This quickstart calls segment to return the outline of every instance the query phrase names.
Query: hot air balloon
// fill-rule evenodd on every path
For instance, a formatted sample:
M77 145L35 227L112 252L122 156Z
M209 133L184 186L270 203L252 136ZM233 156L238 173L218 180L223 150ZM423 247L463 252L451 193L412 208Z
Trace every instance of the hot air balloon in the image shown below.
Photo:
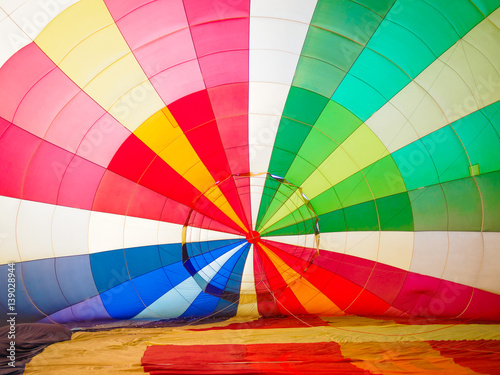
M92 325L107 322L150 321L214 317L341 316L354 315L414 319L447 319L500 321L500 2L496 0L354 0L207 0L44 0L28 0L1 4L0 116L0 279L14 289L3 288L0 303L4 316L15 312L17 322Z

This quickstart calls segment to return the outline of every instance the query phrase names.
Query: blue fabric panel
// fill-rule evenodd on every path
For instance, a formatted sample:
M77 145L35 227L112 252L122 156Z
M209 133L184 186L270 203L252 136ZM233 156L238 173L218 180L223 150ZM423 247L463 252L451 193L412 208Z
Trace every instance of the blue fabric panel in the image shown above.
M210 244L208 245L210 249L202 254L190 258L191 264L196 272L202 269L210 263L230 250L246 241L243 240L239 240L237 241L211 241L213 242L217 242L217 244Z
M165 244L159 245L159 249L161 261L162 266L165 266L182 261L182 243L177 243L175 244Z
M62 293L60 286L56 277L55 264L55 258L24 262L19 269L17 285L21 285L21 281L19 277L21 275L27 292L33 304L39 309L47 315L69 306L69 304Z
M224 264L216 275L211 280L210 284L222 290L225 289L227 283L229 279L232 275L234 271L234 267L235 267L242 254L249 248L249 243L237 252Z
M143 247L129 248L125 249L125 255L129 273L131 278L133 278L157 269L161 268L162 266L159 250L159 246L156 245L152 246L147 246Z
M88 254L83 255L56 258L56 271L59 284L64 295L69 304L72 305L97 295L98 293L94 280L90 264L90 258Z
M244 268L249 252L250 246L247 246L244 251L239 258L227 283L224 290L228 291L238 293L240 292L241 280ZM254 260L249 260L252 261Z
M35 308L28 297L22 281L21 269L22 265L21 263L16 263L15 266L16 283L15 292L15 310L18 314L15 321L19 323L24 322L31 322L39 320L45 317L45 315ZM7 286L8 274L8 265L0 265L0 277L2 281L2 287L0 291L0 303L6 311L8 308L8 290Z
M180 316L181 318L204 317L212 314L215 310L220 299L218 298L203 292L201 292L197 298L193 302L189 308Z
M125 260L123 248L118 250L115 250L92 254L90 254L90 260L93 277L99 293L101 293L114 287L130 279L129 277Z
M237 315L238 303L232 302L222 299L220 299L218 304L215 310L214 316L216 317L219 316L223 317L228 316L233 316Z

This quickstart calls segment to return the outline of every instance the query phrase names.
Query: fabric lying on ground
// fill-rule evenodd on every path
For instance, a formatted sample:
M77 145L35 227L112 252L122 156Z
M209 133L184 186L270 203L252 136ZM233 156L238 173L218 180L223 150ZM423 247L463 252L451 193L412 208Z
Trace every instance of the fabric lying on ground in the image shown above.
M65 327L59 325L36 323L31 324L23 324L11 325L0 327L0 353L3 353L0 357L0 374L22 374L25 364L34 356L40 353L45 348L51 344L62 341L70 340L71 336L71 332ZM12 345L14 348L12 355L10 353ZM10 362L15 366L9 366Z
M407 374L498 374L500 367L500 325L460 322L406 322L385 319L353 317L335 318L302 317L248 321L234 318L223 322L193 326L152 328L116 329L106 331L74 333L70 341L58 343L50 346L27 365L25 374L86 374L90 373L115 374L147 373L152 374L337 374L380 374L384 375Z

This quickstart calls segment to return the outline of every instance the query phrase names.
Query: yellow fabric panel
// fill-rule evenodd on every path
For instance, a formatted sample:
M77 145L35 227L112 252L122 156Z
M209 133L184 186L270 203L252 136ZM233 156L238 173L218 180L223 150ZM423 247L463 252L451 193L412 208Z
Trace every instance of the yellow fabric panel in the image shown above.
M163 108L152 115L140 126L133 133L157 154L170 166L210 200L241 228L245 229L244 225L238 216L227 201L219 187L215 186L215 181L211 174L205 166L181 129L167 108Z
M296 189L293 193L288 199L284 201L280 208L272 215L272 211L267 211L265 215L262 220L263 223L265 223L261 230L264 231L291 213L295 211L305 203L305 199L301 196L300 190ZM280 197L277 194L276 197ZM265 217L269 215L271 217ZM281 184L280 189L282 185Z
M343 315L343 312L327 297L312 284L298 273L290 267L275 254L263 244L260 245L262 247L287 284L299 301L309 314L326 314L331 315L335 314L339 315Z
M58 65L74 47L88 37L102 29L114 23L112 18L102 0L83 0L78 2L64 11L46 26L35 39L35 43ZM120 49L121 45L116 47Z
M431 345L425 342L414 342L410 343L400 342L383 342L381 343L345 343L341 344L341 351L343 356L352 359L351 363L356 366L373 374L391 375L404 374L413 374L418 375L423 374L434 375L440 373L444 374L465 375L476 374L476 372L457 364L450 358L446 358L440 355L440 352L432 348Z

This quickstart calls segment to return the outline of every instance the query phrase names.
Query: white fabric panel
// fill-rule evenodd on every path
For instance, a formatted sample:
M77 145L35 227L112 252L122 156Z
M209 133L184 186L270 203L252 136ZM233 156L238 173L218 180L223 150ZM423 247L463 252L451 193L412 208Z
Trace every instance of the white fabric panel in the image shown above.
M6 264L10 262L17 262L21 261L17 246L16 237L16 219L21 200L0 196L0 213L1 211L0 220L0 264Z
M409 270L412 258L414 243L414 232L398 231L380 231L380 246L378 256L378 261L385 264L405 270Z
M52 219L55 209L54 205L30 201L21 201L17 221L17 242L22 261L26 261L44 258L49 258L54 256L52 245L51 231Z
M279 116L260 115L250 114L249 117L249 160L251 172L258 173L267 172L275 139L277 129L279 125Z
M293 20L301 22L309 23L312 17L317 1L315 0L271 0L273 1L265 0L251 0L251 8L250 12L251 16L273 17Z
M89 252L93 253L124 248L124 236L125 216L97 212L93 211L91 214L89 226Z
M475 286L477 281L478 275L480 271L483 257L483 242L481 232L448 232L450 244L450 249L443 275L443 279L470 286Z
M289 86L274 83L262 82L250 82L249 87L249 114L257 114L281 116L285 105L289 90ZM250 129L250 135L252 135L253 129ZM249 126L254 126L251 122Z
M0 67L13 55L22 48L31 42L31 41L14 21L8 17L4 17L0 22ZM5 12L3 15L5 16Z
M148 319L165 318L176 318L183 314L202 291L196 282L192 277L190 277L165 294L144 310L133 319L150 318Z
M347 232L329 232L325 233L320 233L320 242L319 247L320 249L340 253L345 253L346 249L347 241Z
M257 222L258 216L259 207L266 179L265 180L265 176L250 177L250 193L251 205L252 225L251 223L252 228L255 228Z
M391 153L410 143L500 99L500 30L487 18L474 28L428 67L408 85L365 122L381 140ZM500 16L500 8L489 17L496 21Z
M415 241L413 255L410 270L412 272L439 278L441 278L447 261L449 242L447 232L437 231L430 231L426 232L415 232Z
M162 244L181 243L182 241L182 225L163 222L160 222L159 225L158 240L158 244Z
M500 274L500 233L496 232L483 232L484 248L484 256L482 262L482 266L476 286L477 288L498 294L500 294L500 283L497 281Z
M380 239L380 232L371 232L359 231L357 232L347 232L346 249L346 254L370 260L377 261Z
M56 257L86 254L90 251L88 241L90 217L91 211L60 206L56 206L52 222L52 238L54 254Z
M125 220L124 239L124 247L129 248L143 246L156 245L158 238L158 222L151 220L128 216Z
M252 16L250 20L250 50L260 49L271 50L278 50L290 52L296 55L300 55L308 28L308 24L301 23L284 19L262 18ZM289 58L293 58L291 55Z
M212 230L208 230L194 227L188 227L187 230L187 234L186 234L188 242L199 242L221 240L244 239L242 236L229 233L221 232ZM183 241L181 237L177 242L179 243Z
M250 50L249 63L250 68L249 77L250 82L265 82L280 83L289 86L291 83L296 69L299 56L289 52L274 50Z
M79 0L30 0L26 1L12 0L3 0L0 5L3 11L10 16L0 23L0 67L11 56L34 39L47 24L64 10Z

